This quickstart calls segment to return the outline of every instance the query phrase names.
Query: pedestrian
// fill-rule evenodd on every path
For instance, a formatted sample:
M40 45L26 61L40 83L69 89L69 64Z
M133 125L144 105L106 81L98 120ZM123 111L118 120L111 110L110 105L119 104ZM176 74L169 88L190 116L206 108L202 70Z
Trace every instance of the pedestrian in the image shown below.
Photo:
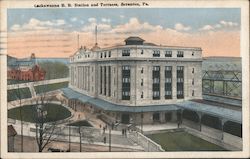
M103 140L104 144L106 144L106 137L105 135Z

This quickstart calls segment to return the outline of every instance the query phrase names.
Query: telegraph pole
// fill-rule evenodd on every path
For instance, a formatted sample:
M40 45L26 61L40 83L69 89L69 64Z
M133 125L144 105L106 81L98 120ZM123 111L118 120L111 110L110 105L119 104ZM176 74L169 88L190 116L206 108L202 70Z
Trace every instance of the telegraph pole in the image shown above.
M69 153L71 150L71 138L70 140L71 133L70 135L71 129L70 130L71 127L69 125Z
M109 124L109 152L111 152L111 128Z

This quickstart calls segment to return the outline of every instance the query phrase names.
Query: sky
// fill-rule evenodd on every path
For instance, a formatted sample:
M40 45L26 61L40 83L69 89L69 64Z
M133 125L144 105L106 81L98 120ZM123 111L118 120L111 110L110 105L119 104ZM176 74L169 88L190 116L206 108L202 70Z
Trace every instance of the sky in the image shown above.
M130 36L139 36L147 42L170 46L178 46L201 47L203 51L203 56L232 56L236 57L240 56L240 9L236 8L144 8L119 8L115 9L101 8L85 8L71 9L8 9L8 54L17 57L26 57L33 53L38 57L68 57L74 53L78 47L78 34L79 36L79 45L91 48L95 43L94 33L96 25L98 28L98 45L102 48L120 44L124 44L124 39Z

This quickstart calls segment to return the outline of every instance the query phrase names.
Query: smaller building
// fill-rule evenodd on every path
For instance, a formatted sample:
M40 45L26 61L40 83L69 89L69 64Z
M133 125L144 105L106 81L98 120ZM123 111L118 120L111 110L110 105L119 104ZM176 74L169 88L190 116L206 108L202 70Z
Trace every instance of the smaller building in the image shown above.
M17 133L13 126L12 125L8 125L8 152L14 152L14 147L15 143L14 145L15 136L17 135Z
M36 62L35 54L33 53L29 58L19 59L11 57L8 58L8 65L7 78L9 79L27 81L37 81L44 80L45 78L46 71L41 68Z

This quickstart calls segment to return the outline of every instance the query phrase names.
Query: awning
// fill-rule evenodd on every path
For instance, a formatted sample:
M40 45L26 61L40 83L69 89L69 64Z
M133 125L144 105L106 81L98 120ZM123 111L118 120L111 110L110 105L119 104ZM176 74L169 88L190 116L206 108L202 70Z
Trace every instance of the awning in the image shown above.
M131 112L135 113L142 112L150 112L163 111L167 111L178 110L179 108L175 105L171 104L165 105L157 105L139 106L129 106L116 104L100 99L91 97L78 92L70 88L64 88L62 89L61 89L64 95L69 99L76 99L84 103L93 105L99 108L107 111L126 112Z
M213 116L219 117L230 120L238 123L242 123L242 112L226 108L195 102L191 101L187 101L181 102L174 104L156 105L136 106L129 106L116 104L100 99L91 97L78 92L70 88L64 88L62 89L61 89L64 95L69 99L76 99L84 103L93 105L99 108L107 111L124 112L134 112L132 113L148 112L173 111L181 109L187 109L212 115Z
M213 116L219 117L233 121L238 123L242 123L242 112L240 111L230 109L216 106L210 105L207 104L190 101L186 101L182 103L178 103L178 106L183 108L186 109L187 109L212 115Z

